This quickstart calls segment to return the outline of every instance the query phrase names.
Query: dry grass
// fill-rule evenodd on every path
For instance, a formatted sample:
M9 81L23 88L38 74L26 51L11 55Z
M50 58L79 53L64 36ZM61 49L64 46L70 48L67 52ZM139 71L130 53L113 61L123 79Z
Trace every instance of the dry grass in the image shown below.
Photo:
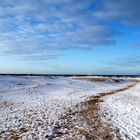
M84 76L86 77L76 77L71 79L78 80L84 80L92 82L102 82L108 80L115 80L113 81L118 82L122 80L123 80L123 78L119 78L107 77L88 77ZM129 80L131 80L135 82L140 82L140 80L133 78L129 78Z
M105 77L77 77L72 79L77 80L85 80L93 82L99 82L107 80L111 80L113 78Z

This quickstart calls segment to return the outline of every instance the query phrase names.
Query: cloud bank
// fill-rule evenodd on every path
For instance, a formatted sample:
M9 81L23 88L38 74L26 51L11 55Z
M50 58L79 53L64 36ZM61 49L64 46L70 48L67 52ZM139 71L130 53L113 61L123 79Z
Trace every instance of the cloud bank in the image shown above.
M112 0L57 0L4 0L0 2L0 54L12 54L25 56L25 60L36 59L43 59L46 57L51 58L55 58L47 54L51 51L52 52L59 50L78 49L88 50L91 49L95 46L107 46L116 44L117 37L121 35L122 33L114 28L105 23L115 21L122 24L132 24L130 25L140 24L140 12L139 8L140 2L139 0L120 0L116 1Z

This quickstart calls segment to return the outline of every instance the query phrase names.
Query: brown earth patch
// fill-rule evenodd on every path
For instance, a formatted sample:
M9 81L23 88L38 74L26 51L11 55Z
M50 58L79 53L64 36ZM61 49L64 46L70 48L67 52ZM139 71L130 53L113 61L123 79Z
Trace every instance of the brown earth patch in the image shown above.
M2 131L0 133L0 138L4 138L5 137L5 133L7 133L7 140L9 136L10 140L21 140L21 136L20 135L24 133L26 133L30 130L26 128L21 127L23 128L21 128L18 130L8 129L10 130Z

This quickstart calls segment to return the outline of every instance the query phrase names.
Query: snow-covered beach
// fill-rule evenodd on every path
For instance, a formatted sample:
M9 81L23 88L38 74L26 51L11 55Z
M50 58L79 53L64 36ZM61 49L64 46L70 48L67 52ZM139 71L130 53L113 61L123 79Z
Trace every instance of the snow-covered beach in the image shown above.
M125 138L131 140L139 140L140 138L140 83L138 83L138 84L128 90L120 92L116 94L105 97L104 100L102 108L104 112L108 114L107 117L108 119L112 119L110 121L116 126L118 131L124 135L125 135Z
M124 91L107 96L103 97L103 102L100 103L100 107L103 115L103 119L108 122L109 119L112 124L124 137L124 139L140 139L140 130L139 126L140 112L140 103L139 105L140 98L139 91L140 87L139 83L138 83L126 91L125 87L134 83L134 79L130 78L118 78L106 79L99 81L94 81L75 79L75 77L43 77L21 76L0 76L0 139L43 139L41 140L50 139L60 139L62 135L67 133L67 136L70 135L71 130L69 130L65 127L61 126L62 131L58 134L55 128L63 124L62 120L63 121L67 121L67 117L65 115L65 119L61 119L69 110L74 108L83 102L89 101L91 97L95 97L109 92L121 89L125 89ZM75 137L78 139L89 139L83 136ZM75 118L75 123L77 123L78 128L79 122L78 118ZM64 139L68 139L65 136ZM95 78L99 78L99 77L93 77ZM88 77L89 78L94 78L92 77Z

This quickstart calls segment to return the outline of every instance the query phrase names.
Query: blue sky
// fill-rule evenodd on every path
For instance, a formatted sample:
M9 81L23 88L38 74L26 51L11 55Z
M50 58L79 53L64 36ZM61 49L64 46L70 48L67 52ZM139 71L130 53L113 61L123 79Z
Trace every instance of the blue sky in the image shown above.
M0 2L0 73L35 73L78 74L140 74L140 9L139 11L140 0L4 0Z

